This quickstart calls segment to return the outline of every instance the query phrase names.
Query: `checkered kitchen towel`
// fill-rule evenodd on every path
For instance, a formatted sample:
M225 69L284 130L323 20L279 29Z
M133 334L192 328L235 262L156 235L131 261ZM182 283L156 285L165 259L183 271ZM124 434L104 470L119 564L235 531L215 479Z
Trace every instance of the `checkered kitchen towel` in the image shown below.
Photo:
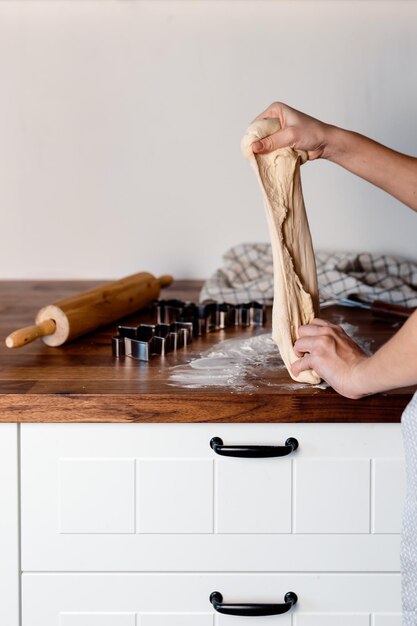
M315 254L321 302L336 299L355 293L367 299L379 299L392 303L413 307L417 307L417 265L401 257L363 253L331 253L319 252ZM273 298L273 267L271 245L264 243L250 243L234 246L224 256L224 264L204 285L200 295L200 301L212 300L226 302L234 304L256 300L265 303L271 303Z

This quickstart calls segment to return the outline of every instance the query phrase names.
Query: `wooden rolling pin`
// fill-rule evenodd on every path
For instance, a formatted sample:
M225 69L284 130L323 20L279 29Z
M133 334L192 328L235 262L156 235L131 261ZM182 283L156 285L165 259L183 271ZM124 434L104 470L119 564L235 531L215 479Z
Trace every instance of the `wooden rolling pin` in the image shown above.
M151 273L141 272L64 299L40 309L36 316L35 325L14 331L5 340L7 347L16 348L23 346L41 337L48 346L59 346L110 323L144 308L159 297L161 287L169 286L173 280L173 276L165 275L157 279Z

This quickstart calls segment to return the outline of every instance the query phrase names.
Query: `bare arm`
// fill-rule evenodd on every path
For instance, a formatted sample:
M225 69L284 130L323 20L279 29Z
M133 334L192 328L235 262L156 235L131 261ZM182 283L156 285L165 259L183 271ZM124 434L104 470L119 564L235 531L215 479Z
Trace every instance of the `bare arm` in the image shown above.
M385 191L414 210L417 210L417 158L402 154L380 144L362 135L335 127L327 127L326 132L328 137L327 152L327 159L336 163L353 173Z
M277 117L281 124L281 130L253 145L254 153L264 153L280 147L288 146L307 151L310 160L323 158L336 163L353 173L379 187L411 208L417 211L417 158L399 153L359 134L326 124L281 103L274 103L257 117Z

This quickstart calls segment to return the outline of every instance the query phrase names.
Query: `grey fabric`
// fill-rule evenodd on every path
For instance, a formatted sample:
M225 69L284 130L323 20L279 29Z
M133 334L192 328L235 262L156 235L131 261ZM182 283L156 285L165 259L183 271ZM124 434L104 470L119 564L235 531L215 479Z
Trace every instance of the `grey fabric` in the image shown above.
M404 513L401 552L402 587L403 621L403 626L417 626L417 620L417 391L402 415L402 424L406 469L406 496Z
M400 257L362 253L339 253L316 252L316 262L321 302L345 297L351 293L356 293L365 298L374 299L381 299L387 302L413 307L417 307L417 264ZM200 295L200 301L212 300L227 302L234 304L256 300L267 304L273 302L273 270L271 245L266 243L246 243L232 247L223 257L224 263L204 285Z

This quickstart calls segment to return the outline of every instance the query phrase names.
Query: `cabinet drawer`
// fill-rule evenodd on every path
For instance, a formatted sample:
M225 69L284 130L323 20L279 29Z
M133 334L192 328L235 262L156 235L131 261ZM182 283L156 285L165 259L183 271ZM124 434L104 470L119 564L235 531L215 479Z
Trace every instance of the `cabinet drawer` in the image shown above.
M334 424L330 425L306 424L172 424L23 424L22 429L22 554L24 570L65 571L252 570L293 571L308 570L395 571L399 568L398 552L404 485L401 435L399 425ZM219 437L227 444L283 445L290 436L298 439L299 447L295 452L279 458L231 458L218 455L210 446L212 437Z
M226 626L273 626L369 626L371 615L373 626L401 626L400 605L400 578L398 574L343 575L337 574L308 575L304 574L240 574L174 574L170 575L110 574L24 574L23 579L23 613L22 626ZM215 612L208 598L213 591L220 591L225 603L283 603L286 592L293 591L298 595L298 602L289 612L281 615L264 617L242 617L223 615Z

